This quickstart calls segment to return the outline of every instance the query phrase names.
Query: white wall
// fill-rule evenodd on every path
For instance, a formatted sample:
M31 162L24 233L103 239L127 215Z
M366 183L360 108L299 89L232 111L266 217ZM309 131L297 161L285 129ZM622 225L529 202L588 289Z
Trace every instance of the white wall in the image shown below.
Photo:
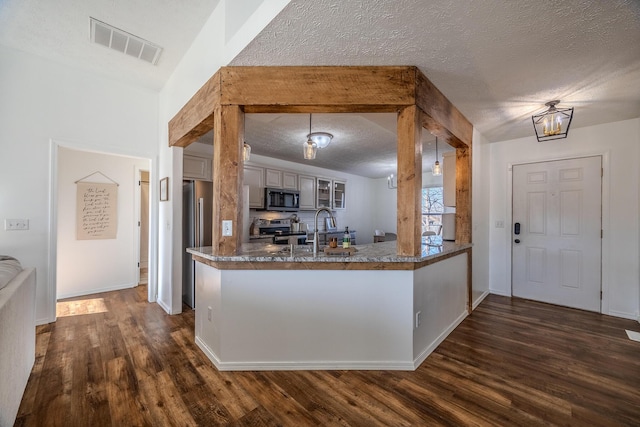
M376 197L375 199L373 211L374 231L377 229L386 232L397 233L397 189L389 189L387 178L383 178L374 180L374 185Z
M638 318L640 297L639 204L640 195L638 190L640 150L640 118L625 121L575 129L571 130L568 138L540 143L533 137L490 143L490 225L501 219L505 221L505 229L490 228L490 288L492 293L511 295L511 165L516 164L603 154L604 164L603 191L603 259L602 282L603 292L602 313L634 319Z
M136 168L149 170L149 160L69 149L61 147L58 152L57 204L58 208L57 247L57 299L137 286L138 208L136 201L139 178L136 174ZM118 183L117 198L117 234L115 239L83 240L76 240L76 203L77 181L92 174L97 171L107 176L95 175L85 181L109 183L113 180Z
M472 252L472 288L473 292L472 299L475 307L489 291L489 287L490 229L490 173L491 169L490 146L487 140L474 128L473 134L472 157L472 241L473 245Z
M0 222L7 218L24 218L30 221L29 231L6 231L0 225L0 253L13 255L20 259L23 265L35 267L37 271L36 315L38 324L53 321L55 314L55 264L49 265L49 247L53 244L52 258L55 258L55 242L49 228L51 216L49 198L52 187L50 172L54 155L51 140L64 141L65 146L95 151L108 152L154 159L157 149L158 109L158 95L148 90L105 79L89 73L0 46L0 210Z
M239 15L231 11L227 14L227 4L233 0L220 0L218 5L165 85L160 93L159 112L159 177L169 177L170 189L169 201L161 203L159 207L158 249L159 253L158 286L158 303L170 314L180 313L182 308L181 296L182 266L182 241L181 232L182 214L181 210L182 188L182 148L168 148L168 123L206 81L222 67L226 65L285 7L289 0L265 0L260 3L253 1L250 6L257 9L250 14L244 13L248 18L244 25L238 26ZM232 19L233 35L225 44L227 23L226 19Z

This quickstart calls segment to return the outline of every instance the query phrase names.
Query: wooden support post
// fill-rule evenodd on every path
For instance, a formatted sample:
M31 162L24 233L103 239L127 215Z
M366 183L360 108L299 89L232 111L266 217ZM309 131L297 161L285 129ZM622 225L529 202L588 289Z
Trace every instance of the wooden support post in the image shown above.
M243 133L244 113L238 105L223 105L215 107L214 116L214 142L213 171L213 253L218 256L235 255L241 246L240 232L243 226L242 221L242 193L243 173L242 148L244 137ZM232 236L222 236L222 221L232 220Z
M472 239L472 181L471 183L472 175L472 159L471 146L462 148L456 148L456 235L455 240L457 244L471 243Z
M421 208L422 176L421 111L413 104L400 110L397 121L397 175L397 254L401 256L418 256L421 252Z

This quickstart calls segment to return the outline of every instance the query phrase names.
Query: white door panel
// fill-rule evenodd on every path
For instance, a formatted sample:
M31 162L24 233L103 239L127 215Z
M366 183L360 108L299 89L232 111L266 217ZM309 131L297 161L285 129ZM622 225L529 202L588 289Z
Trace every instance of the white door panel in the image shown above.
M513 166L513 224L520 223L520 232L517 236L512 229L512 276L512 290L514 296L600 312L601 271L601 157L584 158Z

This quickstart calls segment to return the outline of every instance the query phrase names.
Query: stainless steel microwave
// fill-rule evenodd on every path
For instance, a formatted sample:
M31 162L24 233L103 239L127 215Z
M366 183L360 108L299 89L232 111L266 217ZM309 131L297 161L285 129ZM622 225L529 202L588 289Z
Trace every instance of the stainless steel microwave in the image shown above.
M299 211L299 192L295 190L291 190L271 188L265 188L265 209L275 211Z

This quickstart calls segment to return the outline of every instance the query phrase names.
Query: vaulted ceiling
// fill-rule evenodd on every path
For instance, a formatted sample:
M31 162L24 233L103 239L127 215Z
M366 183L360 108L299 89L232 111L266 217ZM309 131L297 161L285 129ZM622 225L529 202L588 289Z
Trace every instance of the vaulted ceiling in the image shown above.
M573 128L640 117L640 2L636 0L565 0L557 2L521 0L486 0L469 2L456 0L345 0L294 0L228 65L416 65L458 108L490 142L533 136L531 115L542 110L546 101L561 99L561 106L575 106ZM176 0L168 2L153 2L141 0L2 0L0 4L0 44L156 90L162 87L220 0ZM371 145L371 157L380 146L379 163L388 162L389 141L393 141L386 116L361 115L350 120L314 114L314 129L335 133L334 143L317 157L346 159L352 166L356 155L337 148L342 143L357 147ZM254 142L254 153L284 158L290 155L292 160L298 161L308 128L308 117L247 117L247 139ZM164 47L159 64L154 66L89 43L89 15ZM234 13L242 15L241 5L252 11L262 0L242 0ZM388 172L372 160L367 164L376 164L375 173L363 166L359 174L367 176ZM425 149L429 152L433 139L425 135ZM295 150L278 141L292 143L295 134ZM234 28L227 28L227 37Z

